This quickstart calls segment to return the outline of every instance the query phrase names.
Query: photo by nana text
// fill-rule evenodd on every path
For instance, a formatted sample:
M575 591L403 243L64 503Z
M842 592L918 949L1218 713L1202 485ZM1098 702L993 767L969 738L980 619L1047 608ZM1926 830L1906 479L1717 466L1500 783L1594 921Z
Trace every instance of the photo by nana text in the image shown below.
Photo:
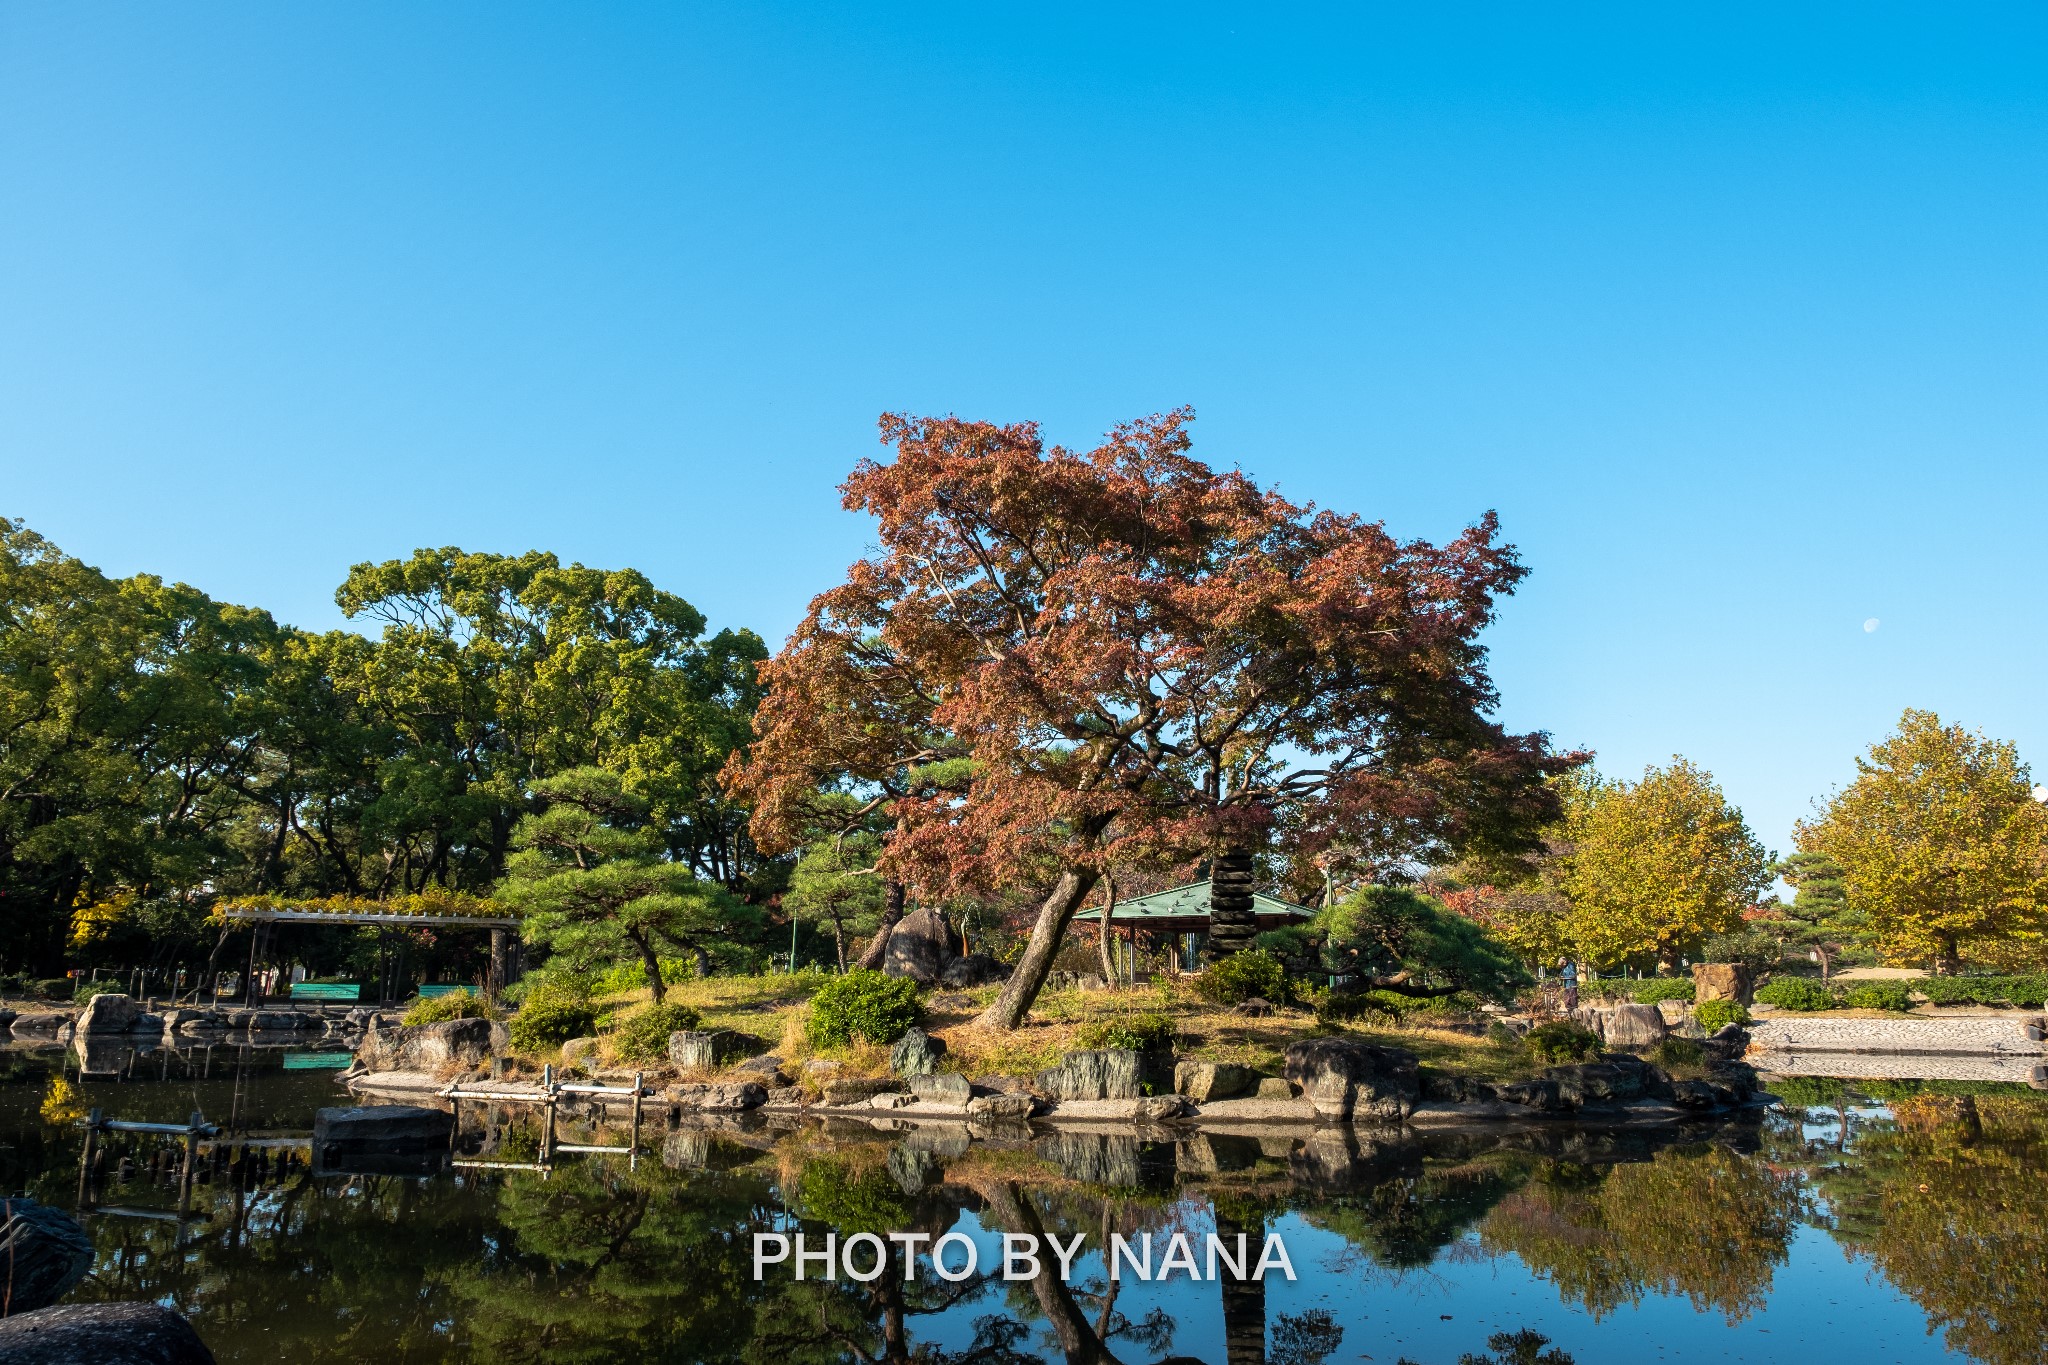
M1153 1236L1146 1232L1133 1239L1111 1234L1106 1259L1109 1279L1167 1280L1177 1271L1194 1280L1263 1280L1268 1270L1276 1270L1290 1282L1297 1278L1283 1239L1268 1233L1254 1263L1245 1233L1230 1239L1207 1233L1199 1259L1188 1233L1174 1233L1162 1243L1155 1263ZM824 1234L821 1245L807 1244L805 1233L755 1233L753 1239L753 1279L763 1280L769 1266L787 1266L793 1279L874 1281L883 1274L891 1252L882 1235L861 1232L840 1240L835 1233ZM964 1233L950 1232L935 1239L926 1233L890 1232L885 1239L896 1244L905 1278L912 1277L921 1254L941 1280L960 1281L978 1273L981 1247ZM1085 1234L1075 1234L1064 1244L1059 1236L1005 1233L1001 1235L1001 1280L1028 1282L1047 1272L1042 1250L1048 1250L1062 1282L1072 1282L1075 1262L1086 1242Z

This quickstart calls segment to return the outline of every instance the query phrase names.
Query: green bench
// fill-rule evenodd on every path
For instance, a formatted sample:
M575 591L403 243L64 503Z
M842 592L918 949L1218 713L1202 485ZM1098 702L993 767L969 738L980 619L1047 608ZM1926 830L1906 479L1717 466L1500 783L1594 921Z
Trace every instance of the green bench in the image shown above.
M302 982L291 984L289 998L295 1000L334 1001L360 1001L362 988L359 984Z
M471 993L471 988L463 984L427 984L419 986L417 994L422 999L431 999L457 993Z

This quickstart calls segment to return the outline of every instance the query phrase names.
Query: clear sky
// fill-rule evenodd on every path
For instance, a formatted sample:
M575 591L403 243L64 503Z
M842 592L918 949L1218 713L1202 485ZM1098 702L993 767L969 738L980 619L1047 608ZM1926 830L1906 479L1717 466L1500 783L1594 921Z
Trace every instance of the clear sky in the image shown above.
M1191 403L1199 453L1314 501L1437 539L1493 507L1535 571L1491 636L1507 722L1595 748L1611 774L1683 753L1713 770L1772 847L1909 704L2013 740L2048 769L2041 522L2048 437L2048 10L2037 4L1489 6L520 4L18 4L0 5L0 507L110 572L156 571L313 628L339 624L331 593L351 563L443 544L629 566L774 644L868 540L833 492L887 408L1043 423L1051 438L1083 445L1120 418Z

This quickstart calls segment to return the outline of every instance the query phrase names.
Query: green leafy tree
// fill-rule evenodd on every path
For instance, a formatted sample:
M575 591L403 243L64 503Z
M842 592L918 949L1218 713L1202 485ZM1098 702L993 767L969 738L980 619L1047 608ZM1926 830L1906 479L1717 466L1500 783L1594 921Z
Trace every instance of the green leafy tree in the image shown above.
M2001 966L2040 962L2048 939L2048 807L2033 799L2031 775L2013 745L1943 723L1932 711L1906 710L1896 732L1857 760L1857 779L1833 796L1815 820L1797 826L1798 846L1839 866L1848 899L1864 913L1881 951L1897 961L1931 960L1939 974L1954 975L1966 953Z
M646 803L625 791L620 777L604 770L585 766L533 784L533 794L544 808L520 821L511 841L516 849L497 895L524 916L522 933L530 941L584 965L631 955L643 964L655 1002L662 1001L665 989L660 957L663 948L694 953L703 968L714 941L756 931L760 913L683 865L664 859L659 832L648 827Z
M829 932L834 940L838 966L843 970L847 967L847 948L850 936L872 934L879 927L888 893L874 867L880 852L880 838L870 833L858 832L818 841L805 852L793 870L782 906L797 918Z
M1317 913L1305 932L1319 942L1322 962L1332 972L1356 976L1356 989L1389 991L1419 999L1467 992L1491 1000L1506 999L1529 979L1518 958L1476 922L1452 912L1436 899L1402 887L1365 886Z
M1570 906L1565 922L1566 935L1578 953L1604 965L1652 959L1661 971L1674 970L1680 957L1696 953L1707 937L1736 931L1770 877L1770 857L1709 774L1681 757L1666 768L1649 768L1636 783L1589 780L1571 789L1563 829L1564 852L1559 885Z
M1824 980L1830 976L1838 959L1869 942L1868 916L1850 903L1843 869L1818 853L1800 851L1780 860L1772 870L1795 889L1792 902L1778 905L1772 921L1759 927L1783 931L1787 943L1807 950L1822 966Z

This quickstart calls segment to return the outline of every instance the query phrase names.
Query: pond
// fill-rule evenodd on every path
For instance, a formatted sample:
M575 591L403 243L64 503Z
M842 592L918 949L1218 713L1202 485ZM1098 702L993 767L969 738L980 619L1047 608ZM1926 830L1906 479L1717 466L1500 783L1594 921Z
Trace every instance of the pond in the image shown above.
M542 1164L536 1123L515 1107L468 1115L453 1166L436 1156L431 1175L314 1171L302 1145L316 1107L340 1101L329 1058L224 1047L130 1057L119 1080L80 1081L55 1049L0 1052L0 1186L70 1209L80 1205L81 1112L174 1122L197 1110L226 1130L179 1222L175 1163L158 1137L110 1137L82 1217L98 1248L97 1268L72 1299L157 1300L186 1313L221 1361L632 1361L1211 1362L1536 1363L1961 1360L2033 1365L2047 1357L2048 1102L2022 1087L1787 1077L1772 1084L1797 1109L1741 1122L1649 1131L1554 1126L1401 1137L1248 1130L1187 1136L1044 1129L969 1144L956 1130L758 1122L679 1128L655 1114L639 1157L565 1154ZM803 1232L814 1250L826 1235L958 1233L977 1248L975 1272L945 1280L920 1258L906 1278L894 1242L873 1280L797 1278L773 1262L755 1279L755 1238ZM1196 1275L1107 1280L1102 1251L1113 1235L1167 1253L1177 1232L1195 1249ZM1003 1233L1083 1238L1065 1279L1049 1254L1035 1278L1002 1279ZM1295 1275L1232 1276L1227 1257L1242 1232L1253 1257L1276 1235ZM576 1120L564 1136L585 1145L626 1144L628 1133ZM1222 1235L1225 1259L1210 1279L1202 1263L1209 1233Z

